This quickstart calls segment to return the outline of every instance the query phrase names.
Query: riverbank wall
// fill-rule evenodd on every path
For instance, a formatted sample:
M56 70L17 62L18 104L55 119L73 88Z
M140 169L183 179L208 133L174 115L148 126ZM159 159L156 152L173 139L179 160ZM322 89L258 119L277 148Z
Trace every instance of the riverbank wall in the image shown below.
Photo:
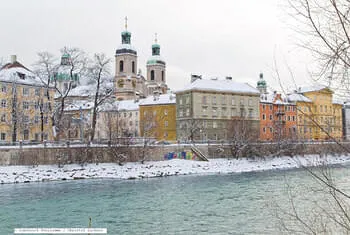
M146 161L154 161L167 160L175 158L196 160L200 160L191 150L191 145L182 145L166 145L142 146L86 146L88 145L72 146L68 145L64 146L45 146L41 147L21 146L11 146L7 147L3 146L0 149L0 165L33 165L64 164L107 163L117 162L115 163ZM263 157L266 156L288 156L308 154L343 154L350 153L350 143L343 143L339 145L335 143L310 143L266 144L254 144L246 145L238 144L234 145L230 144L197 144L196 147L206 156L210 159L215 158Z

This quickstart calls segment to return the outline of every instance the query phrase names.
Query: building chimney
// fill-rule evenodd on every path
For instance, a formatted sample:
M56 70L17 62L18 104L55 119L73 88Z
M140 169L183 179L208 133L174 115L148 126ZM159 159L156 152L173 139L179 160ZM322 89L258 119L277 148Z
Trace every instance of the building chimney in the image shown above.
M226 80L232 80L232 77L230 76L226 76Z
M11 55L11 63L15 63L17 60L17 56L15 55Z
M191 83L192 83L199 79L202 79L202 76L201 75L191 74Z

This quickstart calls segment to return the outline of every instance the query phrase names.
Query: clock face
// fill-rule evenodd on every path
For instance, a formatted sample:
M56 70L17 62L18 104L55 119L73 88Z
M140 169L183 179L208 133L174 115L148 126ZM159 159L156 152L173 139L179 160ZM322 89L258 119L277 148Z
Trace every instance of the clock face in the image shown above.
M124 81L125 80L122 79L118 80L117 84L118 82L118 87L123 88L124 86Z

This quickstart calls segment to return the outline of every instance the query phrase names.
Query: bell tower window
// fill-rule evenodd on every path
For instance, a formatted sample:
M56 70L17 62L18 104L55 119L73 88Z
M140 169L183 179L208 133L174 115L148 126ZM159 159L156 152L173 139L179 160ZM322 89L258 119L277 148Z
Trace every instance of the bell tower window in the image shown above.
M119 70L120 72L124 72L124 62L121 60L119 63Z
M136 62L132 61L132 73L135 73L135 63Z
M163 72L162 70L161 75L162 82L164 82L164 70Z
M151 79L149 80L154 81L155 79L155 75L154 70L151 70L151 74L150 72Z

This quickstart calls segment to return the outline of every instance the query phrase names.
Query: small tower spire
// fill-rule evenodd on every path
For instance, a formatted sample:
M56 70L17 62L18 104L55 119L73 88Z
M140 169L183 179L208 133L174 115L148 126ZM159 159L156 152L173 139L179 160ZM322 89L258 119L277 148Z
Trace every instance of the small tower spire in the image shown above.
M127 23L128 19L126 15L125 20L125 31L127 31Z
M155 33L155 44L157 44L157 33Z

